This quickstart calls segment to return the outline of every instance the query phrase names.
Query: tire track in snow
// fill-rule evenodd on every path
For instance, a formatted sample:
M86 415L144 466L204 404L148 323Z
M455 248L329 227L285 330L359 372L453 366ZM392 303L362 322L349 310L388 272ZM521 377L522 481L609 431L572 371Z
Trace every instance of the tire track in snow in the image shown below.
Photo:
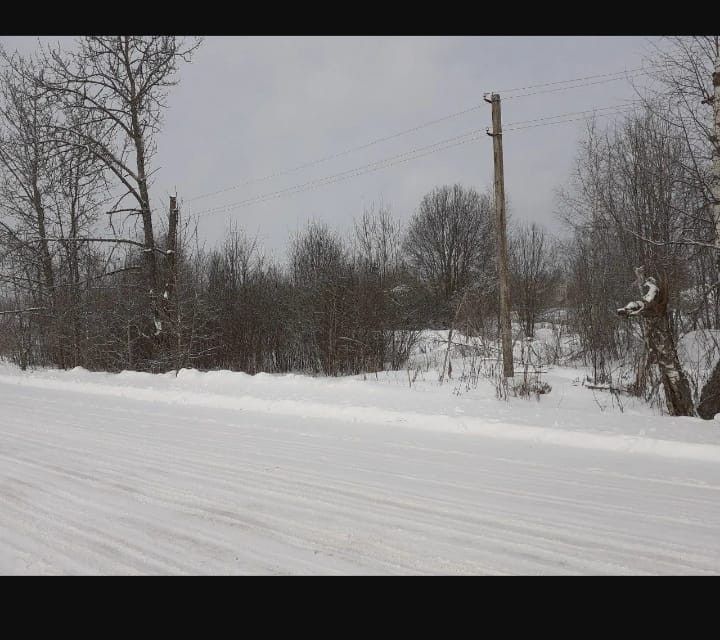
M258 522L241 570L265 572L503 572L718 572L718 544L706 549L698 530L718 531L716 475L704 471L694 485L664 485L666 507L689 511L690 521L659 512L663 485L638 484L633 456L617 456L629 481L593 472L593 480L578 482L578 471L551 464L554 448L539 446L528 465L518 459L512 472L493 452L502 444L496 442L487 454L474 445L460 456L451 452L459 436L415 436L411 447L401 448L399 432L389 428L395 442L355 436L343 438L301 419L304 438L285 427L278 429L270 416L239 414L235 425L224 422L230 412L206 410L214 419L200 425L198 419L149 402L90 399L78 404L46 390L41 396L44 404L6 399L0 384L3 411L13 410L12 420L2 420L0 471L22 478L29 501L26 512L0 509L10 525L21 530L57 521L68 561L60 566L71 566L73 538L101 541L90 560L78 548L78 567L122 567L122 571L181 572L185 569L222 572L234 542L232 522L254 502L267 520ZM97 518L110 518L123 502L111 487L125 472L133 483L144 481L145 508L195 510L191 517L160 525L130 501L119 521L98 529ZM139 557L148 550L143 546L127 553L127 536L142 534L147 546L160 537L160 556L153 565ZM622 529L630 523L656 532L645 550L640 537ZM595 487L599 496L584 507L580 494ZM13 539L11 558L21 558L23 546ZM637 499L640 508L620 507L622 499ZM181 549L189 549L185 567L175 557ZM517 443L502 443L505 455L517 450ZM88 513L94 514L92 530L82 529ZM49 429L41 424L55 416L55 424ZM35 494L44 485L44 504ZM34 511L36 521L22 520ZM71 514L56 513L67 506ZM142 416L145 425L132 424Z

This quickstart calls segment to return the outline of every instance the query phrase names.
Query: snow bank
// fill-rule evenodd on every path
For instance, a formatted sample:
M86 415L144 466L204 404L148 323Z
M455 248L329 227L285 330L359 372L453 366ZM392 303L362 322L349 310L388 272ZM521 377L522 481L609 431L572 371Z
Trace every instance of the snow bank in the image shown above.
M135 372L117 374L93 373L77 369L70 371L49 370L22 372L11 367L0 368L0 383L180 405L201 406L238 411L367 424L390 424L407 428L600 450L720 462L720 430L715 423L689 418L672 418L638 414L607 414L597 409L588 391L571 383L572 372L555 372L552 381L556 388L564 389L556 407L521 400L512 404L503 403L488 395L470 394L462 398L450 396L450 386L412 388L387 385L387 380L364 381L356 377L340 378L315 378L299 375L248 374L223 371L200 372L193 369L158 375Z

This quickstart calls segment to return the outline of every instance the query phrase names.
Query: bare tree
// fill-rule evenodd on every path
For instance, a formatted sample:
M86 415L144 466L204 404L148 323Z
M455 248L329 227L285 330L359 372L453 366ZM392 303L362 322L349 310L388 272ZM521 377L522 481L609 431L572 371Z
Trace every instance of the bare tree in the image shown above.
M320 223L310 223L307 228L293 239L290 258L293 284L296 289L296 304L303 312L296 314L300 339L310 347L310 360L317 358L317 369L331 375L338 373L342 357L341 352L352 348L343 341L350 337L345 330L347 315L350 311L349 280L349 268L347 252L342 240L325 225Z
M649 60L656 70L652 73L655 83L648 91L640 92L647 107L673 127L686 143L690 155L686 171L696 184L708 206L703 211L705 219L712 218L716 237L720 239L720 140L717 135L720 128L720 102L717 98L720 86L720 36L671 36L663 38L665 46L655 45L650 53Z
M539 314L552 298L553 286L557 283L559 274L553 243L543 228L534 222L529 225L519 225L511 235L510 247L513 301L516 310L524 327L525 335L532 338L534 334L534 328Z
M441 320L447 325L452 319L454 307L452 303L453 299L463 295L464 289L493 268L491 200L486 194L481 195L472 189L466 189L458 184L435 189L424 197L417 212L410 222L404 246L410 266L434 294L441 309Z
M3 51L0 55L3 67L0 77L0 218L0 244L3 248L3 280L23 289L43 311L39 325L43 330L43 341L50 345L52 361L62 365L77 364L79 356L81 261L88 244L79 242L81 236L86 236L97 220L99 200L105 187L103 168L84 147L63 147L47 133L67 115L53 97L39 90L34 80L44 72L36 60L8 54Z
M720 301L717 295L706 295L717 291L720 284L720 36L710 36L687 36L669 37L665 39L666 46L656 46L651 54L652 62L661 68L653 74L657 84L648 92L646 103L679 132L686 145L690 161L686 166L688 178L702 196L703 205L695 215L693 221L674 242L714 250L714 269L703 268L697 288L706 294L700 296L700 303L694 310L695 314L713 305L714 327L720 324ZM703 417L712 418L713 412L720 411L720 361L718 361L702 393L698 413ZM710 320L710 314L706 312L705 319ZM700 265L704 262L700 254Z
M0 88L0 117L0 164L2 168L1 203L4 215L1 224L5 248L12 247L26 256L35 268L41 301L51 305L55 289L55 273L48 235L53 237L55 230L49 210L53 192L58 186L58 165L52 157L57 152L56 145L45 141L45 129L52 124L57 115L50 99L39 94L25 74L34 72L37 67L30 61L16 56L4 67Z
M47 72L35 77L38 88L61 101L67 114L80 114L80 117L69 117L52 126L52 134L61 144L84 148L102 163L113 175L119 185L119 194L106 214L122 213L137 216L142 224L146 284L150 297L157 334L160 330L157 299L160 291L159 273L156 254L163 251L156 246L150 193L151 163L156 146L156 136L160 129L168 88L177 83L176 72L181 61L188 61L199 44L198 40L189 41L173 36L85 36L78 41L78 49L66 52L50 48L43 54Z
M366 271L376 273L382 283L402 268L402 243L401 226L393 217L389 208L381 205L376 211L374 207L364 211L360 219L355 221L354 228L355 250L363 266Z
M364 346L365 368L383 369L387 365L393 369L398 369L404 364L418 333L410 328L415 319L413 306L407 303L413 298L403 294L407 286L407 271L402 252L402 229L400 223L394 219L388 207L381 205L377 209L373 207L364 211L362 217L355 221L354 248L354 270L356 275L353 294L356 301L356 339Z
M649 352L659 368L664 389L666 403L670 415L679 416L695 416L690 387L679 360L672 331L668 322L666 286L664 282L659 282L652 276L645 277L643 268L636 268L637 284L645 291L642 299L630 302L623 307L617 310L618 315L625 317L640 316L646 324L646 333Z
M702 208L702 197L687 176L688 150L678 132L667 122L648 110L642 110L600 132L592 122L584 142L571 189L561 194L566 219L575 230L578 261L577 285L572 288L577 313L585 314L576 323L595 359L600 351L600 359L606 362L619 357L632 360L636 368L635 391L640 394L651 379L648 375L655 357L648 350L649 340L640 340L630 325L617 325L608 314L626 294L627 274L640 262L662 285L664 301L660 308L668 311L668 328L676 340L682 318L678 311L682 292L693 285L696 248L678 241L687 228L696 223L696 215ZM660 330L657 320L641 326Z

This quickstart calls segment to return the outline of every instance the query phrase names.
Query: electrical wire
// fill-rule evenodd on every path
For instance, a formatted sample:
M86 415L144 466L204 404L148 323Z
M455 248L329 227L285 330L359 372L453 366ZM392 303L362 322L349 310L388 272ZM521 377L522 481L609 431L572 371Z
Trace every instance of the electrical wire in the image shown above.
M664 68L664 65L650 65L645 67L640 67L620 71L581 77L571 79L549 82L510 89L495 91L495 93L507 94L512 93L562 84L582 82L589 80L594 80L598 78L606 78L612 76L618 76L618 79L623 79L627 74L631 74L637 72L642 72L647 73L660 68Z
M638 72L640 73L630 74L613 78L591 82L566 86L520 94L507 96L503 97L503 100L510 100L537 95L559 92L596 85L605 84L619 80L629 80L648 75L648 72Z
M365 149L377 144L391 140L414 132L426 127L461 116L484 107L482 103L468 108L421 124L411 128L386 136L375 139L367 143L353 147L337 153L333 154L283 170L272 173L265 176L248 180L226 188L196 196L185 201L190 202L220 194L226 192L234 190L241 187L279 177L335 159L342 157L356 151Z
M480 139L488 132L484 129L475 129L451 138L446 139L368 164L272 192L267 193L224 205L193 213L197 216L226 212L275 199L304 192L401 164ZM626 104L568 113L512 123L503 127L503 132L518 131L525 129L575 122L587 119L587 114L594 114L601 118L627 112L634 104Z
M374 139L366 143L332 154L285 169L276 171L261 177L249 179L224 188L185 199L185 202L191 202L232 191L242 187L266 181L283 176L327 162L393 139L404 136L430 126L456 118L484 107L483 102L459 111L428 121L407 129L385 136ZM556 88L528 93L522 93L517 95L503 96L505 100L515 99L530 96L569 90L579 88L647 75L654 67L646 67L569 79L504 90L500 93L507 94L532 89L552 86ZM596 82L584 82L597 78L605 78ZM573 85L559 87L556 85ZM581 81L583 84L573 84Z

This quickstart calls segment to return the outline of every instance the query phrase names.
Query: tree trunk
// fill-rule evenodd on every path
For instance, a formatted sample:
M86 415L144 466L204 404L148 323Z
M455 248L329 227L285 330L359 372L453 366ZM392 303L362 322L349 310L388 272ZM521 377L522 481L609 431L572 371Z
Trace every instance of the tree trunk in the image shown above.
M695 412L689 383L682 369L678 356L669 320L667 307L668 295L666 281L659 284L653 277L647 277L641 287L647 289L641 300L631 301L624 307L616 311L621 317L640 316L645 321L646 337L650 359L656 363L660 372L668 411L672 416L694 416ZM644 278L642 266L635 271L639 282Z
M697 409L697 414L702 418L708 420L712 420L717 413L720 413L720 359L716 364L707 382L704 386L701 393L700 400Z
M130 135L135 148L138 193L140 197L139 203L144 235L144 254L148 292L156 338L161 334L161 324L158 301L159 291L159 284L156 251L151 208L146 169L146 156L147 148L140 116L140 102L135 81L135 74L131 64L129 50L129 37L124 35L121 39L125 67L129 86Z
M714 132L711 141L713 145L713 167L711 184L712 188L712 208L716 229L716 244L720 250L720 49L718 51L713 78L713 98ZM697 412L702 419L712 420L716 414L720 412L720 360L719 360L702 390ZM718 251L717 260L718 271L720 274L720 251Z
M668 320L667 311L658 316L650 316L645 318L648 344L651 356L655 361L659 369L664 390L667 407L670 414L674 416L691 416L695 415L689 383L681 367L673 337Z

